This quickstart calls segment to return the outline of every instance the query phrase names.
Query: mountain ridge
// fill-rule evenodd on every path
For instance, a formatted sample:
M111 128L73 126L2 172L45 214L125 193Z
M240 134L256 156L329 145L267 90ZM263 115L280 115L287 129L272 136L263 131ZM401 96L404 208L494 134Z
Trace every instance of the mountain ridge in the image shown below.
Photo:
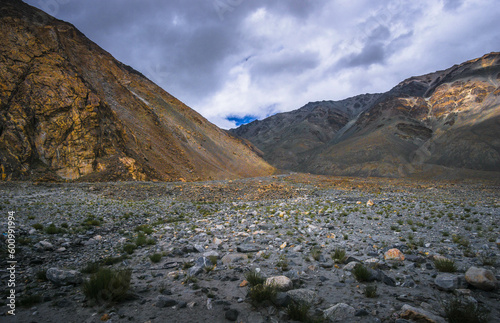
M194 180L223 179L273 174L274 169L259 157L249 143L235 137L218 128L196 112L146 78L140 72L118 61L72 26L18 0L9 0L0 4L0 154L2 179L29 179L44 178L56 180Z
M333 121L344 126L335 129L322 126L321 122L314 122L298 131L296 126L293 133L283 129L279 121L270 117L229 131L248 140L264 152L263 157L273 165L284 170L332 175L401 177L427 175L447 177L458 176L455 170L460 170L468 177L476 170L480 176L482 171L500 172L500 135L500 53L493 52L440 71L411 77L401 82L387 92L378 94L367 94L374 99L363 103L358 117L340 116ZM292 144L306 137L311 138L307 133L313 130L322 132L322 136L331 138L327 141L317 140L309 143L309 149L295 149ZM297 110L280 114L278 118L291 121L298 116L304 120L311 114L307 108L311 103ZM339 102L353 102L360 95L340 101L324 101L323 106L333 106ZM283 147L287 147L287 155L280 153ZM271 132L277 141L268 140Z

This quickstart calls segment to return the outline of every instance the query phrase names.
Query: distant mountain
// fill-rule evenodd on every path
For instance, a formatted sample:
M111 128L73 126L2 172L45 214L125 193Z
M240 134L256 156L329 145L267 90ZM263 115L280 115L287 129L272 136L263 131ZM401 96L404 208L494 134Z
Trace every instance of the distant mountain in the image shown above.
M402 177L419 175L448 178L484 175L483 171L500 172L500 53L491 53L444 70L422 76L409 78L384 94L366 94L340 101L327 101L311 103L297 110L272 116L263 120L253 122L230 131L236 135L249 140L264 152L264 158L278 168L295 171L337 175Z
M266 175L272 173L274 169L258 156L254 147L243 140L234 137L210 123L200 115L166 92L132 68L121 63L86 37L71 24L58 20L18 0L3 0L0 5L0 168L2 180L17 179L112 180L178 180L219 179Z

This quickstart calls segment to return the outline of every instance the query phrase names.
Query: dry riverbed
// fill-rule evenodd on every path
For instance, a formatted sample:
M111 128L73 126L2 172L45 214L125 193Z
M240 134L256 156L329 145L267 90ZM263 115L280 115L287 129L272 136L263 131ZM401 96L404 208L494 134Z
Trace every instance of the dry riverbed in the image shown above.
M429 322L445 322L452 314L486 316L492 323L500 316L499 267L500 185L492 182L443 182L333 177L294 174L242 180L192 183L120 182L112 183L0 183L0 209L6 220L10 211L15 215L15 316L9 316L8 234L1 239L0 274L3 286L0 322L269 322L305 321L310 322L408 322L425 318ZM2 231L8 233L7 221L2 221ZM105 283L110 281L116 285L110 287Z

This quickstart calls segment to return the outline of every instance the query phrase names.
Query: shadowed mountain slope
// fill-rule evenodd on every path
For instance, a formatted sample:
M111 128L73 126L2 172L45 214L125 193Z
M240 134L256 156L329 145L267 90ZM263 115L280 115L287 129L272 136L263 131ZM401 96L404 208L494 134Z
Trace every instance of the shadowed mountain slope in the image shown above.
M264 152L264 158L276 167L296 171L336 175L401 177L414 175L439 176L446 178L484 175L484 171L500 172L500 53L491 53L452 67L446 70L407 79L386 93L361 95L341 101L329 101L310 103L295 111L280 114L233 129L232 133L249 140Z
M0 154L2 179L26 179L47 178L73 180L184 180L219 179L266 175L272 173L274 169L258 156L254 147L220 129L133 69L119 62L76 29L73 25L56 19L20 1L4 0L0 5Z

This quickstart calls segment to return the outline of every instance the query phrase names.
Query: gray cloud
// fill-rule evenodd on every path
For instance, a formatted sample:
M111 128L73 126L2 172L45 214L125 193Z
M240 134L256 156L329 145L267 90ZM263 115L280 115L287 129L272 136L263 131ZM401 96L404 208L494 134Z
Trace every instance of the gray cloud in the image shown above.
M263 117L269 114L269 106L275 112L295 109L308 102L325 99L340 99L361 93L384 91L406 78L444 68L498 49L500 31L496 27L500 10L496 0L424 0L420 1L388 0L381 1L361 0L294 0L280 1L258 0L150 0L146 1L128 0L26 0L60 19L71 22L91 39L124 63L132 66L218 125L227 128L235 124L227 120L227 116L238 117L249 116Z
M307 70L312 69L318 66L320 62L318 54L310 51L308 52L302 52L280 53L267 58L259 59L254 59L250 62L257 60L250 69L251 75L255 78L268 78L266 77L282 74L290 74L295 75L300 74Z

